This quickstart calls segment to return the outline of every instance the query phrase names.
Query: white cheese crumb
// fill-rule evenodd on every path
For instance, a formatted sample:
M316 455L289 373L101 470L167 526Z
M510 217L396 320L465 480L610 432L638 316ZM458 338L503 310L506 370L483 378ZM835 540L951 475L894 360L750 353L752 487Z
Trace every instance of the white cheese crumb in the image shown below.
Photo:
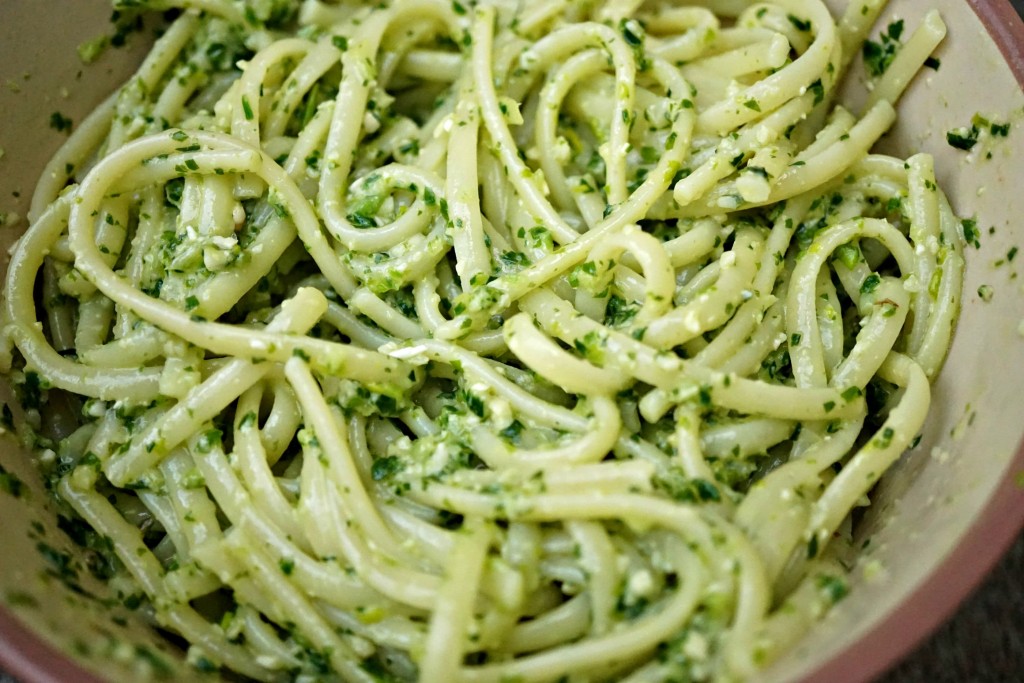
M363 127L367 134L374 134L380 127L380 123L378 119L369 112L364 115Z
M86 402L84 411L86 415L95 418L100 418L107 412L107 404L105 401L95 400L90 400Z
M282 663L276 656L264 654L256 655L255 662L262 667L268 669L275 669L280 667Z
M654 586L654 582L650 572L646 568L632 574L629 578L627 587L629 594L640 597L647 597L653 592Z
M217 235L211 237L210 242L212 245L222 250L229 250L237 245L237 240L234 235L228 236L215 236Z
M708 658L709 647L707 639L704 635L691 630L687 637L683 649L684 654L688 657L695 660L704 660Z
M400 347L396 344L392 342L381 346L378 351L383 354L388 355L394 358L411 362L415 364L425 364L428 360L424 354L428 348L423 345L419 345Z
M884 572L884 567L880 561L876 559L872 559L865 564L863 570L863 576L865 580L870 581L881 578Z
M212 245L209 245L203 249L203 259L205 267L209 270L214 272L221 270L228 265L231 256L229 252Z
M496 428L503 429L511 425L513 418L513 414L511 406L507 400L494 397L489 399L488 404L491 414L491 419Z

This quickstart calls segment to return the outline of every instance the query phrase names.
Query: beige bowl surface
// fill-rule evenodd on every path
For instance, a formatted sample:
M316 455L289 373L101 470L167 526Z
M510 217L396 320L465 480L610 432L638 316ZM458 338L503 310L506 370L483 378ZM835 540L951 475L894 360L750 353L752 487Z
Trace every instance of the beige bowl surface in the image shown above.
M1024 28L1007 2L892 0L879 26L900 17L913 27L929 7L939 8L950 32L937 54L942 67L920 74L899 106L900 119L883 146L903 156L922 149L935 155L939 179L960 216L975 217L982 232L980 249L969 248L963 314L950 356L934 390L933 409L922 440L881 482L879 497L858 533L869 545L854 572L854 591L792 652L762 676L764 681L866 681L896 661L953 611L1016 536L1024 519L1024 461L1021 389L1024 384L1024 278L1017 277L1024 254L1015 260L1009 255L1024 239L1018 217L1024 214L1024 93ZM15 476L25 485L19 497L0 492L0 663L26 681L134 680L141 671L166 671L182 681L195 677L194 670L180 663L180 653L123 606L108 606L102 585L91 579L84 556L59 528L30 462L9 433L0 439L0 484ZM107 51L95 64L83 67L75 46L110 30L107 0L4 0L0 8L0 43L4 56L0 70L0 208L13 226L0 230L0 244L6 247L25 225L9 214L25 215L36 177L64 136L49 125L55 111L77 122L131 73L146 44L143 35L133 35L129 49ZM1012 125L1009 136L979 145L968 154L946 144L945 131L969 124L975 114ZM982 285L993 288L991 300L985 302L977 292ZM5 386L0 400L11 400Z

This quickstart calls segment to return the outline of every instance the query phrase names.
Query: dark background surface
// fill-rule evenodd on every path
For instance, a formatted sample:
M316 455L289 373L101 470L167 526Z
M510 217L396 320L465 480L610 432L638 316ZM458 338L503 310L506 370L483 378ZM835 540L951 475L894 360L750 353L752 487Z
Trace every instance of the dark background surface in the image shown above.
M1024 683L1024 535L1016 542L975 594L964 603L954 617L894 668L879 679L876 683ZM1024 0L1010 0L1018 12L1024 17ZM0 683L17 683L14 679L0 672Z
M927 641L886 675L879 679L878 683L1009 683L1024 681L1024 537L1020 537L983 585L960 609L954 618L943 626Z

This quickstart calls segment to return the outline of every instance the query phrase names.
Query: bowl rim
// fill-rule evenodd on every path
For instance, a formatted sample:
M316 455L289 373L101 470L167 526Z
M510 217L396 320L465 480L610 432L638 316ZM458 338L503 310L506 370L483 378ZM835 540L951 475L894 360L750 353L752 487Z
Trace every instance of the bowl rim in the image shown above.
M1024 528L1024 482L1017 480L1024 471L1024 442L1023 438L991 497L948 555L893 611L852 643L804 677L804 683L862 683L871 680L917 649L980 585ZM60 683L71 680L87 683L105 683L100 678L28 626L6 605L0 604L0 664L7 673L26 683ZM1009 0L967 0L967 4L979 19L998 49L1020 87L1024 90L1024 20Z
M81 683L105 683L77 661L33 631L12 613L6 606L0 605L0 662L3 666L4 672L26 683L61 683L65 681L77 681Z

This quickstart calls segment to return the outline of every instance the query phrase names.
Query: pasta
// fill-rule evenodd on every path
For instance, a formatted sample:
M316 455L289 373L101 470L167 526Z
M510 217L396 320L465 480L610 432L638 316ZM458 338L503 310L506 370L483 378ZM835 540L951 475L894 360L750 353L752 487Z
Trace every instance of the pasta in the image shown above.
M769 664L849 590L845 569L854 553L853 516L887 468L916 440L956 321L964 265L961 229L924 153L904 161L869 151L894 121L897 98L946 33L932 12L877 78L860 115L836 103L836 89L885 3L863 0L834 18L820 0L729 1L406 0L375 3L280 0L117 0L120 11L167 10L169 22L135 76L82 123L45 172L32 201L31 226L12 253L3 304L2 363L23 399L18 421L58 497L109 543L112 590L140 601L150 621L185 638L191 663L263 681L305 680L465 682L743 680Z

